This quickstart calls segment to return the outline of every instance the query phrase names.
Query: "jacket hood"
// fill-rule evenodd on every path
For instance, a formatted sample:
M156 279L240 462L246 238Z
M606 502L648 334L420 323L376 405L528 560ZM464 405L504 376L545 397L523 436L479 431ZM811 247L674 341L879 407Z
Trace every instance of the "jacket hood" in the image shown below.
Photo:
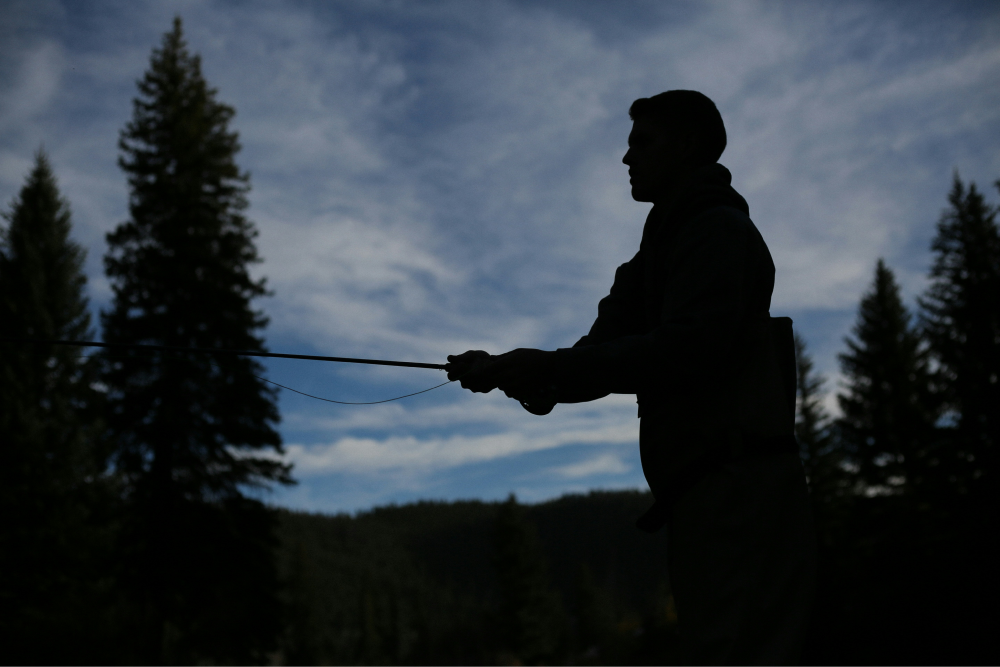
M700 168L695 171L677 187L676 193L667 204L665 214L673 218L681 218L717 206L729 206L749 215L749 208L746 201L731 185L732 176L729 170L721 164L714 163Z
M692 172L689 177L675 185L670 196L666 200L656 204L649 212L643 232L643 238L640 248L651 243L658 243L664 233L669 234L683 221L693 218L703 211L722 206L734 208L749 216L749 208L746 201L731 185L731 174L727 168L720 164L715 163L702 167Z

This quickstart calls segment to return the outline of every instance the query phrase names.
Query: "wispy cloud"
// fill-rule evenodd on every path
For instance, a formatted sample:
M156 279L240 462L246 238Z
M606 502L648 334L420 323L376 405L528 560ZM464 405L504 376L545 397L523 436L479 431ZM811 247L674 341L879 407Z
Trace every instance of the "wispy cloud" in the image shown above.
M620 457L609 454L599 456L575 463L554 468L553 472L562 477L573 479L585 478L605 474L617 474L626 472L631 468L622 461Z
M346 436L327 443L291 444L286 447L288 459L295 464L298 474L306 476L332 472L353 471L357 472L389 470L428 471L571 445L590 444L637 445L638 427L634 402L620 397L585 406L559 406L550 418L540 419L526 414L517 404L497 398L477 402L463 401L411 411L399 406L386 406L378 411L349 413L340 419L304 418L296 426L318 432L376 433L372 436ZM415 432L425 432L424 436L409 435Z
M295 444L287 446L288 458L294 462L298 475L305 477L332 472L370 472L386 470L405 470L411 472L421 472L492 460L508 456L574 444L635 444L636 436L635 430L606 427L581 431L561 431L557 433L528 437L516 431L475 437L455 436L440 438L393 437L384 439L344 437L331 444L306 446ZM567 477L579 477L600 472L625 472L628 468L623 465L608 467L608 457L600 457L595 468L594 461L555 469L560 474Z
M16 35L0 46L0 197L7 202L23 181L33 151L44 141L74 212L75 232L91 253L87 266L96 307L110 298L101 270L104 234L127 216L125 182L115 163L117 133L128 117L135 84L174 12L182 14L191 47L202 54L206 76L238 113L234 122L244 147L238 162L252 173L251 211L274 298L266 300L271 347L431 361L474 347L496 352L520 346L566 347L587 330L619 264L635 253L647 207L631 202L622 164L631 99L671 88L699 88L716 100L728 125L730 144L724 156L779 267L773 310L794 313L824 372L833 376L836 349L878 255L897 268L909 295L922 286L927 244L954 167L983 183L1000 176L1000 132L1000 12L988 5L754 2L632 3L627 8L597 3L241 3L216 2L93 6L41 2L11 5ZM418 491L434 475L566 451L566 460L545 462L553 493L617 476L631 481L635 466L598 447L637 442L634 404L626 397L610 397L591 406L564 406L540 420L500 396L469 396L450 386L409 403L343 411L283 394L284 434L303 485L287 502L315 500L324 475L354 476L372 482L329 501L351 506L394 498L398 487ZM417 386L426 376L390 370L272 366L274 377L298 388L345 397ZM516 469L502 469L511 489L519 484ZM586 456L573 447L593 442Z

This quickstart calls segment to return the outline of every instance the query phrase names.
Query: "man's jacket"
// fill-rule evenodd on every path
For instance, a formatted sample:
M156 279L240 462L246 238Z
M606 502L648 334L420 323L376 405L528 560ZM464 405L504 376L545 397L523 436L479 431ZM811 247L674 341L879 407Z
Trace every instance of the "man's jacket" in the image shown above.
M637 255L617 269L611 292L599 303L598 316L589 333L571 348L557 350L556 374L559 402L589 401L611 393L637 394L643 471L660 508L672 502L713 465L731 456L758 450L793 447L795 373L790 319L768 317L776 270L766 244L750 218L746 201L730 186L731 175L723 165L714 164L698 170L675 188L673 196L650 211Z

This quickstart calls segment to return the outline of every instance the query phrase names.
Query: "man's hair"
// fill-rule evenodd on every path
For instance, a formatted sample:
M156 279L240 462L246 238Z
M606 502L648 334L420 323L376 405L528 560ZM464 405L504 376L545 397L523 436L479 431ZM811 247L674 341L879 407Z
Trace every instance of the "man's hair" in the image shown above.
M695 158L699 164L708 164L717 162L727 144L726 130L720 113L712 100L700 92L688 90L670 90L648 98L641 98L634 101L629 109L629 116L634 121L641 118L652 120L669 132L690 132L696 135L699 148Z

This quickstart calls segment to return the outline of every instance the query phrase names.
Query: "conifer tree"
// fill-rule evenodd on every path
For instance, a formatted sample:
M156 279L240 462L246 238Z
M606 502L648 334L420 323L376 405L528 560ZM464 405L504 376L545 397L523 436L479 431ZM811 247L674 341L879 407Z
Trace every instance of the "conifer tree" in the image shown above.
M942 214L932 248L936 255L931 272L931 285L921 302L923 328L940 369L940 382L948 408L957 417L950 444L946 465L959 493L987 493L997 488L997 449L1000 445L1000 234L996 220L997 210L987 204L973 182L967 188L956 174L948 199L951 206Z
M796 332L794 339L797 377L797 401L795 430L814 505L814 511L825 512L849 492L849 481L845 473L843 452L834 436L831 419L822 406L824 377L814 372L814 363L808 352L805 340Z
M94 416L98 395L90 386L96 378L94 364L86 360L77 348L0 340L0 451L4 460L0 470L0 559L0 644L8 661L64 662L88 656L86 629L94 615L96 534L94 510L103 466ZM70 239L71 223L68 203L61 197L47 157L40 149L24 186L4 216L8 225L0 229L0 339L89 339L92 334L83 274L84 250Z
M852 462L859 466L859 478L869 489L897 493L920 488L926 480L928 447L936 418L930 391L931 386L926 352L903 303L892 271L879 258L871 290L862 299L852 337L845 338L848 352L838 356L846 382L846 391L837 397L843 414L838 423L838 430Z
M950 634L961 637L966 662L996 662L995 628L1000 619L994 603L1000 593L1000 580L994 559L1000 544L1000 494L997 459L1000 445L1000 234L996 220L997 212L971 182L967 188L956 174L948 199L950 205L941 216L932 248L935 253L930 287L921 300L923 328L938 366L937 379L948 411L935 457L939 460L941 485L946 492L936 502L946 521L933 569L949 573L947 580L941 583L940 608L953 608Z
M833 421L823 407L823 389L825 378L814 371L814 363L803 337L796 332L794 339L797 379L797 392L795 434L800 446L800 453L809 484L810 498L817 534L820 573L812 631L804 653L805 664L812 664L816 654L824 654L828 647L831 629L839 629L843 615L843 587L845 565L852 550L847 545L852 538L850 520L853 508L855 480L845 465L847 461Z
M274 644L278 627L272 517L262 503L245 495L247 487L290 482L289 469L272 455L282 452L274 392L259 379L263 368L251 358L190 355L147 355L134 352L107 356L108 422L114 446L114 465L126 483L127 518L122 540L127 559L124 576L135 608L134 659L141 662L258 661ZM113 306L102 314L105 340L111 342L262 350L266 319L251 301L266 294L265 281L251 277L249 267L260 260L254 243L255 227L244 215L250 178L237 167L238 135L228 128L235 110L218 101L202 75L199 57L188 52L179 17L152 56L133 105L133 116L120 135L120 165L128 177L130 218L109 234L105 265L113 290Z
M608 591L597 583L589 566L585 563L580 563L576 581L576 623L578 650L585 657L601 657L606 664L613 653L616 625L614 600Z
M518 660L523 664L551 664L561 647L563 631L564 611L558 594L551 586L535 528L524 515L513 494L500 507L496 522L495 543L496 549L495 564L501 596L498 625L504 649L513 653L504 658Z

